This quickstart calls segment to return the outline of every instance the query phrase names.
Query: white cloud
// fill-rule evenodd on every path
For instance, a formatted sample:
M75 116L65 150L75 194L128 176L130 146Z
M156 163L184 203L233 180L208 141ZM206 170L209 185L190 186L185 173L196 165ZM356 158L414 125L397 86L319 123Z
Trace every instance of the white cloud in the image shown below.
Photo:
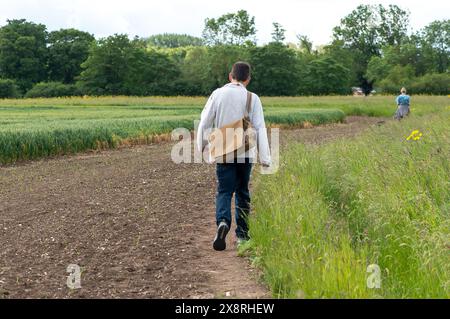
M273 21L281 23L287 31L287 41L295 41L295 36L299 33L307 35L317 44L329 43L333 27L339 24L339 20L361 3L371 3L396 4L411 11L411 24L414 29L419 29L433 20L447 18L450 11L450 2L439 0L428 0L425 5L424 1L402 0L379 0L375 1L361 0L283 0L274 1L248 0L244 1L180 0L166 0L150 1L126 0L0 0L0 24L6 24L6 19L21 18L46 24L49 30L72 27L91 32L98 37L102 37L117 33L126 33L130 35L147 36L153 34L166 32L185 33L200 36L203 28L204 19L208 17L216 17L228 12L234 12L240 9L245 9L252 15L256 16L256 24L258 31L257 37L261 43L270 41Z

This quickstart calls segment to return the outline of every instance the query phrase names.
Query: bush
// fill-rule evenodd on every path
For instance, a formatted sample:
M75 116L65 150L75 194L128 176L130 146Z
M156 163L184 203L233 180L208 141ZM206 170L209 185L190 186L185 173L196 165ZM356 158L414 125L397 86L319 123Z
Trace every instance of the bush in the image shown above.
M388 75L385 79L381 80L377 86L377 90L383 93L394 94L399 93L402 87L410 87L414 80L414 71L412 66L400 66L398 65L393 67L390 71Z
M15 98L19 97L19 93L18 88L14 80L6 79L0 79L0 98Z
M407 72L403 72L408 69L405 67L397 67L396 72L392 73L386 78L380 81L377 86L376 89L383 93L394 94L398 94L401 87L406 87L411 94L416 94L445 95L449 94L450 82L450 74L446 73L434 73L426 74L420 77L415 77Z
M422 94L438 94L445 95L449 94L450 82L450 74L444 73L440 74L427 74L417 79L412 83L411 88L411 93Z
M25 98L34 98L43 97L47 98L54 97L63 97L76 96L81 95L81 93L77 86L72 84L66 84L59 82L42 82L37 84L31 89L26 93Z

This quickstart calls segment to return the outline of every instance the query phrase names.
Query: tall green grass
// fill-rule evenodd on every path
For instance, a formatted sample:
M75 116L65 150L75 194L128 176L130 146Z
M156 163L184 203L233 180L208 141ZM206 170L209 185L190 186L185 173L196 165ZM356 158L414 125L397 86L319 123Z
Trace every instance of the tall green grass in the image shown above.
M177 106L73 106L69 105L57 106L41 106L0 106L0 164L4 164L50 156L75 153L87 150L103 148L114 148L120 145L130 143L148 143L154 141L154 136L170 133L173 129L182 127L193 130L194 126L194 121L200 118L201 107ZM266 117L269 124L300 125L305 122L316 125L326 123L343 121L346 115L341 111L332 109L322 110L315 110L289 109L278 108L267 111Z
M319 146L292 145L290 150L282 156L281 170L277 175L259 176L255 188L255 213L251 221L251 246L255 262L263 269L265 281L269 284L275 296L294 298L448 298L450 294L450 136L449 126L449 111L423 117L413 117L401 122L393 122L381 127L374 127L367 134L352 140L340 140ZM367 267L372 263L381 266L382 289L368 289L367 284ZM413 130L420 130L423 134L422 139L406 141Z

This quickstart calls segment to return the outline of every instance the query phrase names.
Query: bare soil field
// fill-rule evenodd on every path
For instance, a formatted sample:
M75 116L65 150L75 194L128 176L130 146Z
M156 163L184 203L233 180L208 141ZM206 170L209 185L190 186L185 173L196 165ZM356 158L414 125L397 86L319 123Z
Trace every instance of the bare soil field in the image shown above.
M256 271L246 259L237 256L234 234L230 232L228 250L223 253L213 251L212 246L215 230L214 212L215 178L214 166L203 164L175 164L170 160L171 143L159 144L70 156L19 164L0 168L0 298L257 298L271 297L268 289L261 284ZM353 137L379 121L379 118L349 117L346 124L337 124L307 129L282 131L282 142L293 141L307 143L320 143L340 137ZM71 291L66 285L68 264L77 264L82 268L81 289Z

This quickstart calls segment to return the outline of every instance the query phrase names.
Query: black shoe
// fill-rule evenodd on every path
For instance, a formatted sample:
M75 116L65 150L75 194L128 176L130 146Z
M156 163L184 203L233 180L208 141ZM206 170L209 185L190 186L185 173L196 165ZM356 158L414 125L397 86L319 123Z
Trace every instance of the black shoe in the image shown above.
M219 251L224 251L226 248L226 237L229 231L229 227L226 222L221 222L217 230L217 234L213 245L214 250Z

